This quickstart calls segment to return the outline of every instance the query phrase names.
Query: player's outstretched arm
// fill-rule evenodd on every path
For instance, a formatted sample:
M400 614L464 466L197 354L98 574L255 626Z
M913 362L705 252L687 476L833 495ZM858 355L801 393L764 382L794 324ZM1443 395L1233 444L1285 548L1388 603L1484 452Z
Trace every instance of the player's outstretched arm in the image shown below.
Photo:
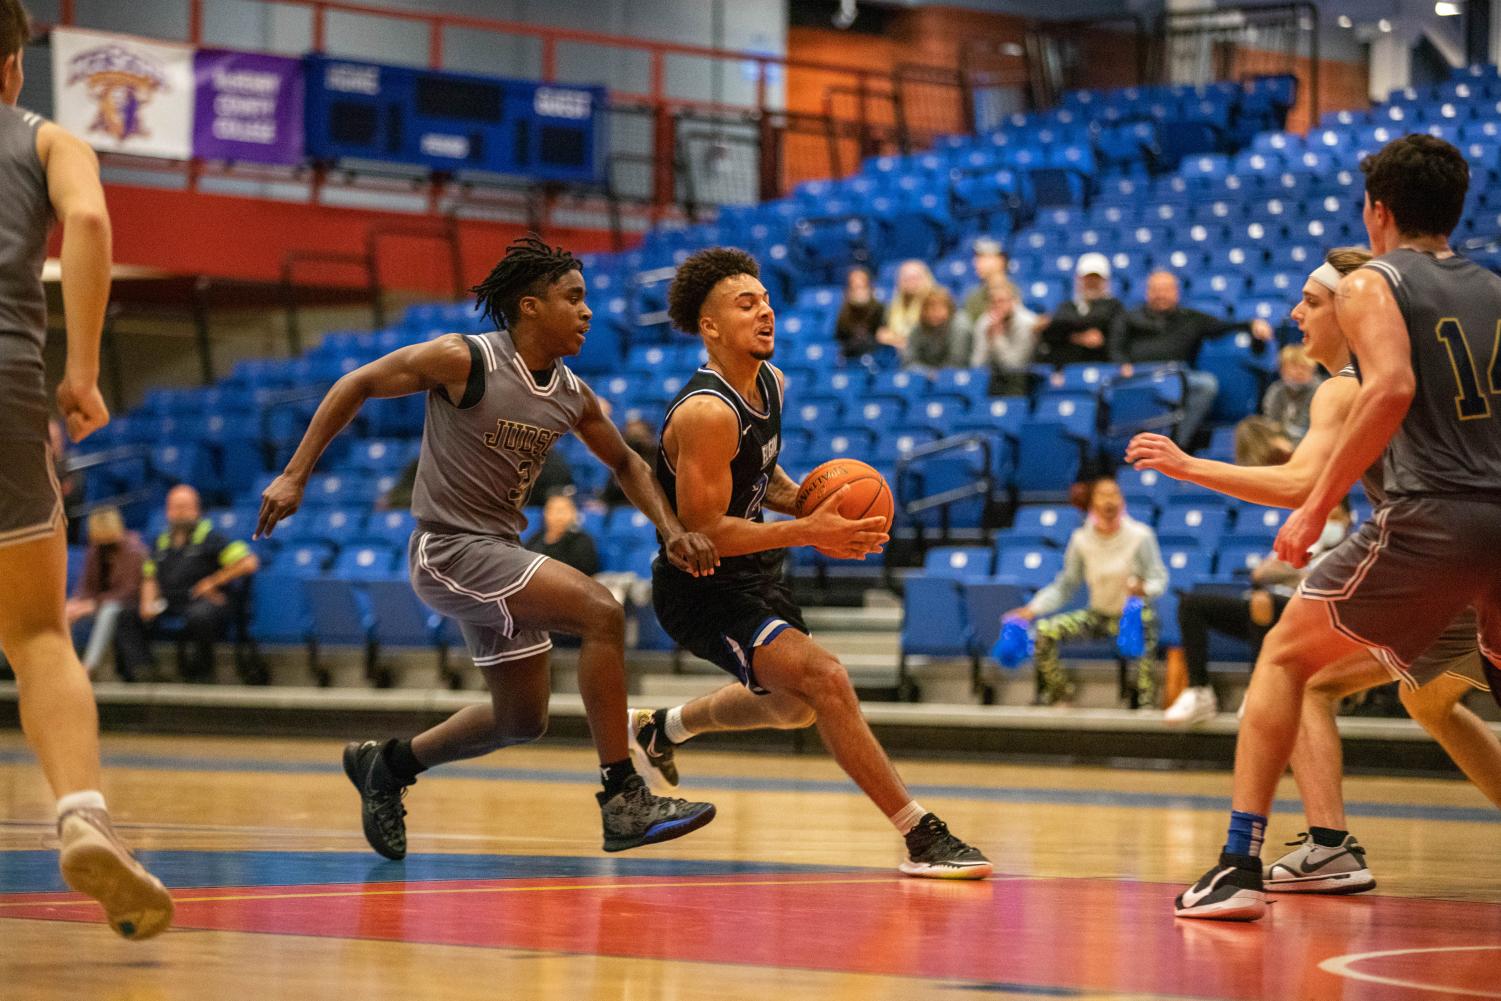
M613 474L628 500L651 520L662 535L666 555L678 568L695 576L711 575L719 562L718 554L708 536L686 530L672 510L670 503L650 467L643 458L627 446L615 425L610 421L592 390L588 390L586 412L573 431Z
M1415 393L1415 377L1410 358L1411 343L1403 315L1386 279L1373 268L1354 271L1342 280L1335 299L1336 315L1353 353L1360 361L1362 379L1339 439L1306 500L1281 528L1274 548L1278 556L1295 566L1307 564L1308 550L1322 530L1329 513L1366 469L1379 458L1406 417Z
M71 439L77 443L109 422L109 414L97 387L102 326L110 294L112 235L96 154L87 144L56 125L47 122L37 132L37 153L46 173L49 197L54 214L64 227L61 254L62 286L67 344L66 370L57 392L59 407Z
M844 489L835 492L808 517L765 524L727 515L734 488L730 465L740 445L740 425L732 409L711 395L690 397L674 413L666 433L675 447L678 516L684 527L708 536L722 557L748 554L786 547L813 545L845 558L860 558L875 550L886 541L883 517L851 521L840 516L836 510Z
M461 335L449 334L421 344L401 348L343 376L328 391L314 415L303 438L283 473L264 491L254 538L270 534L278 522L296 512L312 470L329 443L349 424L365 401L372 398L392 398L440 388L456 403L462 400L472 367L470 346Z
M1348 378L1327 379L1316 391L1311 405L1309 430L1286 463L1274 466L1245 466L1188 456L1171 439L1152 433L1137 434L1129 444L1125 457L1137 470L1152 469L1177 480L1190 482L1255 504L1296 509L1307 498L1318 475L1329 460L1358 388L1358 381Z

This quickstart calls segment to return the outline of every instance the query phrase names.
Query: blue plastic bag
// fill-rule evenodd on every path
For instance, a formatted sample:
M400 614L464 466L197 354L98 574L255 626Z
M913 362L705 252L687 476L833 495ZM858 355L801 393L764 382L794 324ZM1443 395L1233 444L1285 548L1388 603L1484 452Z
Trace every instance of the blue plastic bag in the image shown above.
M1120 656L1129 659L1137 659L1143 655L1145 648L1145 632L1143 622L1143 599L1134 595L1126 599L1119 623L1116 647Z
M1035 645L1033 635L1026 620L1013 616L1003 618L1001 631L991 651L991 655L1004 669L1015 670L1032 657Z

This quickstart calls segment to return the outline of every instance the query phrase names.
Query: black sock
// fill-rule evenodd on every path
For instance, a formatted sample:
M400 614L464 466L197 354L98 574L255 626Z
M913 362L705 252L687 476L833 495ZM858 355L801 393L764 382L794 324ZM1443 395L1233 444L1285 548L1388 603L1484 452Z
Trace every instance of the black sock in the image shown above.
M666 735L667 708L659 708L653 712L653 722L657 730L660 740L670 747L678 746Z
M1341 846L1348 835L1348 831L1314 826L1310 826L1309 832L1315 844L1322 847L1331 848L1336 848Z
M601 802L606 802L616 796L622 791L627 780L637 774L628 756L620 761L601 765L601 773L603 788Z
M412 749L412 742L408 739L395 739L388 742L381 752L380 757L392 779L399 785L409 785L415 782L417 775L426 770L425 766L417 759Z

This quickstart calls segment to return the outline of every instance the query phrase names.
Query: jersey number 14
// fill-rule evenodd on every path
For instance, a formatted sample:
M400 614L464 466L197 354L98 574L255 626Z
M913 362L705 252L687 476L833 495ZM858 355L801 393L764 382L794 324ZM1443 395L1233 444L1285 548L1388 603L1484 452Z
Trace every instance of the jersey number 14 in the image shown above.
M1457 383L1459 391L1455 398L1456 410L1461 421L1491 417L1490 395L1501 395L1501 321L1497 324L1496 335L1486 376L1488 386L1482 386L1480 373L1476 369L1473 354L1462 326L1456 318L1443 318L1437 324L1436 335L1446 349Z

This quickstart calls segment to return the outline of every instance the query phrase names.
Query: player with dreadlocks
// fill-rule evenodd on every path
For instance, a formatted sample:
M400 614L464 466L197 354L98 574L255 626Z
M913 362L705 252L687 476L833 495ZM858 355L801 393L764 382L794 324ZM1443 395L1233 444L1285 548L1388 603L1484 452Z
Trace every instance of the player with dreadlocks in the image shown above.
M328 391L288 467L264 492L256 535L266 535L297 510L318 457L367 400L426 392L426 417L412 506L418 524L409 543L410 580L421 600L459 623L472 657L492 693L489 704L469 706L413 738L350 743L344 751L344 768L362 797L364 834L377 853L396 860L406 856L404 793L427 768L538 739L547 728L550 632L580 636L578 682L601 765L604 850L618 851L680 837L713 820L713 805L653 796L629 762L624 662L624 610L605 587L570 567L523 549L519 541L530 486L558 437L573 431L613 473L626 496L657 525L671 563L693 576L711 574L719 559L707 537L684 530L648 464L626 445L589 387L561 362L580 351L591 317L581 265L572 255L529 236L514 243L486 279L471 291L498 329L472 337L451 334L395 351L344 376Z

